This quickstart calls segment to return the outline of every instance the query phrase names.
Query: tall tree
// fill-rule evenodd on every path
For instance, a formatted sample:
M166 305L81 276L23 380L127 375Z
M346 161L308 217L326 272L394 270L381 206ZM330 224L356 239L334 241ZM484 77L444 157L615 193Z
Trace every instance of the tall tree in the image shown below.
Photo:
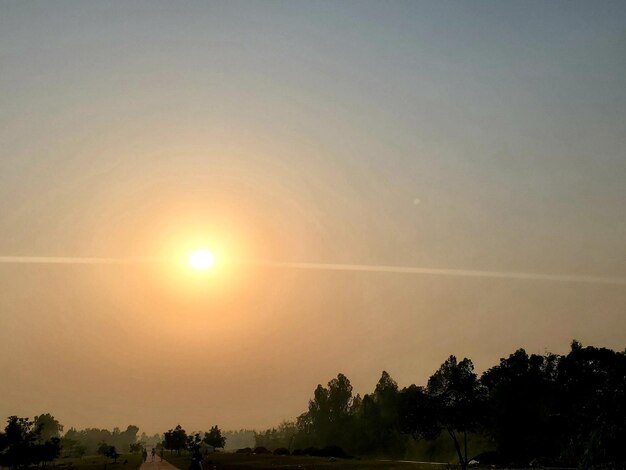
M468 464L467 443L467 433L477 428L482 414L483 390L479 383L471 360L465 358L459 363L453 354L447 359L428 381L427 389L429 400L436 412L438 426L445 430L453 441L462 469L466 469Z
M549 354L544 356L536 355L529 356L522 348L508 357L501 359L498 365L486 371L481 378L481 382L488 390L487 432L496 445L500 457L505 461L525 465L537 458L550 459L558 457L558 430L554 428L555 424L554 416L556 399L556 369L559 357Z
M309 431L316 445L340 445L345 444L351 413L352 397L352 386L348 378L340 373L337 377L328 382L328 389L319 384L314 392L314 398L309 401L308 419L310 427ZM304 424L304 418L300 421Z
M61 448L59 437L51 437L45 441L41 439L41 428L32 421L27 418L20 418L16 416L12 416L7 419L7 424L3 433L0 433L0 466L17 469L35 464L50 462L59 456Z
M49 413L47 413L34 417L34 426L38 429L39 433L39 437L41 441L46 441L54 437L59 439L64 427Z
M402 432L410 435L416 440L422 439L431 440L437 438L441 432L441 428L439 425L435 408L431 403L431 400L425 387L417 386L413 384L402 390L400 395L398 412L399 416L399 426Z
M374 391L374 399L377 410L377 414L378 422L376 426L376 448L380 451L387 455L397 455L403 452L403 445L404 441L399 434L399 421L398 410L400 397L397 382L393 380L387 371L383 371Z
M569 354L560 360L558 366L558 415L562 417L561 428L562 462L569 464L581 464L585 466L604 464L623 466L626 462L626 454L622 451L626 437L626 354L604 348L584 347L578 342L573 341Z
M176 451L180 455L181 451L186 448L188 441L187 433L179 424L173 429L168 430L164 435L164 447L169 450Z
M202 441L211 446L215 448L224 448L226 442L226 438L222 434L221 430L215 425L208 431L210 432L205 432L204 437Z

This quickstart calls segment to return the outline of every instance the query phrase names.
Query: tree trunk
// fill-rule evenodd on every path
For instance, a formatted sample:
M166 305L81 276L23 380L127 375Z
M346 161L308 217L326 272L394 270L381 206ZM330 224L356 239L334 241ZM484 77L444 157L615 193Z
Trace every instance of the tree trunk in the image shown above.
M456 436L452 430L448 429L446 429L453 441L459 460L462 470L466 470L467 466L467 462L463 457L462 450L461 452L461 447Z
M464 435L464 457L466 464L468 463L467 448L467 434L466 430L463 431Z

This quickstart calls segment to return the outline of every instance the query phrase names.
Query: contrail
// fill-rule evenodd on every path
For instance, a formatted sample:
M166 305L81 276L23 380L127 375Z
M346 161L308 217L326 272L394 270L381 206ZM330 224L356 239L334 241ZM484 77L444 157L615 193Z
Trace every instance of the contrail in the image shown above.
M254 265L279 268L309 269L314 270L344 271L411 274L448 276L505 279L562 282L616 285L626 285L626 278L577 275L546 274L542 273L514 272L435 268L412 267L402 266L319 263L276 262L270 261L254 261L248 263Z
M19 264L134 264L155 263L164 262L164 259L150 258L110 258L88 257L54 257L32 256L0 256L0 263Z
M338 271L409 274L463 277L503 279L541 281L613 285L626 286L626 277L605 277L599 276L554 274L518 272L457 269L431 268L387 265L341 264L331 263L281 262L266 260L241 261L232 263L237 264L274 268ZM0 263L25 264L113 264L126 265L139 264L168 263L176 261L162 258L109 258L87 257L48 257L26 256L0 256Z

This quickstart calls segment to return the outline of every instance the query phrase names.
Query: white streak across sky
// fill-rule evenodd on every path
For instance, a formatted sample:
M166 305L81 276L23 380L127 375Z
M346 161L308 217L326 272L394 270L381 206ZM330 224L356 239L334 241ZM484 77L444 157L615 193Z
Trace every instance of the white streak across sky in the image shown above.
M54 257L32 256L0 256L0 263L17 264L74 264L78 265L83 264L138 264L163 262L163 260L152 258L114 258L92 257Z
M524 272L436 268L384 265L345 264L327 263L292 262L283 262L264 260L255 260L251 261L239 261L235 264L272 268L335 271L428 275L441 276L501 279L578 283L626 286L626 277L553 274ZM30 256L0 256L0 264L74 264L78 265L89 264L118 264L123 265L142 264L169 263L173 261L161 258L110 258L88 257L52 257Z

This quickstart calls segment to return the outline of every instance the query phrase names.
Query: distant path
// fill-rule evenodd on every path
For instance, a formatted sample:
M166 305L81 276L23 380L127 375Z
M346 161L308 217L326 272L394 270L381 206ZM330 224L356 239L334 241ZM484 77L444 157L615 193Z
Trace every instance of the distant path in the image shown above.
M180 470L170 463L165 460L161 461L158 455L157 455L154 462L150 462L150 455L146 462L141 465L139 470Z

